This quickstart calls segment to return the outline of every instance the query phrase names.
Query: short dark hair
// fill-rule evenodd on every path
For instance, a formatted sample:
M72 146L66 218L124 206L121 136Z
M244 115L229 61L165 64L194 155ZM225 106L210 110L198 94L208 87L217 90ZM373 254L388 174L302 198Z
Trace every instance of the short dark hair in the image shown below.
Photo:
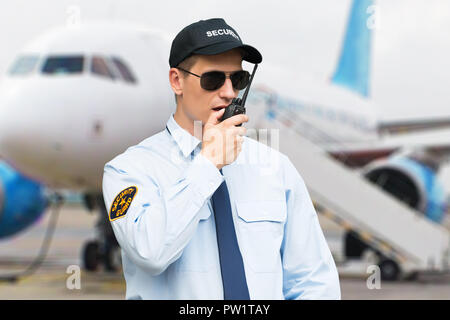
M182 68L189 71L194 65L197 61L199 56L197 55L191 55L178 64L178 67ZM188 74L186 72L182 71L183 75L183 78L186 78ZM178 102L177 99L177 94L175 94L175 99L176 103Z

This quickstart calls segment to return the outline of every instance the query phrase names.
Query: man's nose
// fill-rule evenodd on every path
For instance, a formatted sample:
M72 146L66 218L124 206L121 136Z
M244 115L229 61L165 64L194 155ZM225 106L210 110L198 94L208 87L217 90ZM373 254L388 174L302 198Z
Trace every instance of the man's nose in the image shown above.
M232 85L231 79L227 78L225 81L225 82L221 88L220 87L219 96L222 98L231 100L232 99L236 97L237 95Z

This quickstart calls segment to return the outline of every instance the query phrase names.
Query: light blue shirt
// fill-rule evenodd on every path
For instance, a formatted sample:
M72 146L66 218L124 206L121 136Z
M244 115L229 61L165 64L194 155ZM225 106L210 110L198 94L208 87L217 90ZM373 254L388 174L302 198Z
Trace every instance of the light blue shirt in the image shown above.
M335 264L320 226L319 221L303 180L288 158L279 152L253 139L245 137L241 152L233 163L223 167L223 174L206 158L200 154L201 142L177 124L172 115L167 123L168 128L131 147L105 165L103 181L103 193L106 207L111 209L113 200L125 189L134 186L137 190L125 214L110 222L121 248L123 269L126 285L126 299L223 299L223 292L214 218L210 198L224 179L228 188L237 238L243 259L250 299L340 299L339 279Z

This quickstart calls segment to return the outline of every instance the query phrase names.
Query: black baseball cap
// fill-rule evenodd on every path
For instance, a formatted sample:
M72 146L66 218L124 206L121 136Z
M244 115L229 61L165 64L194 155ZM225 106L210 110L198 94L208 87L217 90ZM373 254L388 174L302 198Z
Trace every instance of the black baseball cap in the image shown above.
M181 30L173 40L170 52L169 63L171 68L177 66L188 57L194 54L210 55L219 54L235 48L241 48L244 53L243 60L256 64L261 63L262 56L257 49L249 45L243 44L240 37L236 31L226 23L224 19L220 18L212 18L214 19L203 20L190 24Z

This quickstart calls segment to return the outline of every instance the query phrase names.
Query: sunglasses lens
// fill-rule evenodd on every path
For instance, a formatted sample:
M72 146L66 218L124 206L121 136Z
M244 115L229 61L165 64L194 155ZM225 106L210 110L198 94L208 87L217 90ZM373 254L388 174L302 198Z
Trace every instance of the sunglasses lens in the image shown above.
M226 77L224 72L216 71L213 71L205 73L201 76L200 83L202 88L206 90L213 91L219 89L224 84ZM234 73L230 76L232 83L234 89L238 90L242 90L248 85L250 76L249 72L242 70L243 71L238 71Z
M250 75L248 71L238 71L231 75L231 80L234 88L238 90L241 90L245 88L249 83L249 81Z
M206 90L213 91L218 89L224 84L225 80L225 75L223 72L214 71L205 73L201 76L200 83L202 88Z

